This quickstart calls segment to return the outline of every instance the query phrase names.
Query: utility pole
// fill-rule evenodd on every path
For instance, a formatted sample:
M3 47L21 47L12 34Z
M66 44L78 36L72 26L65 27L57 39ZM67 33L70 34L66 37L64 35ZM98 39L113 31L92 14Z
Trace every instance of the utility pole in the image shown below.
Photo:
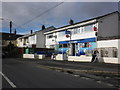
M73 51L72 50L73 46L72 48L71 38L72 32L70 30L70 55L72 55Z
M11 43L11 38L12 26L12 21L10 21L10 45Z
M11 34L12 30L12 21L10 21L10 52L11 50L11 42L12 38Z

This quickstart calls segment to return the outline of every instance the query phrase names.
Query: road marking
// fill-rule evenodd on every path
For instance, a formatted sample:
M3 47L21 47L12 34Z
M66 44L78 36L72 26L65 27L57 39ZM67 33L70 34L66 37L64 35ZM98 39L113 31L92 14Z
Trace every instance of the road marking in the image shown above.
M107 83L108 86L115 86L113 84Z
M97 81L97 83L103 83L101 81Z
M74 75L72 76L79 77L79 75L78 75Z
M109 71L95 70L83 70L71 69L65 68L55 67L42 65L40 65L36 67L41 67L55 70L63 70L65 72L66 71L79 72L92 73L101 73L110 74L119 75L120 73L120 72L113 72Z
M9 80L11 79L7 79L9 78L4 74L1 72L0 73L6 80L13 88L16 88L16 86L17 85L13 84L14 83Z

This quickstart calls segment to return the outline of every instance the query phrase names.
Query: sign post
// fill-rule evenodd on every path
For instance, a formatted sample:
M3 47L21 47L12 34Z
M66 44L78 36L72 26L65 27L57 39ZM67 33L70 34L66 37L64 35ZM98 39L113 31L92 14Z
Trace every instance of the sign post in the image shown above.
M66 37L66 38L70 38L70 43L69 41L70 47L70 54L71 52L71 47L72 49L71 42L71 33L72 35L71 31L66 31L68 30L65 31Z

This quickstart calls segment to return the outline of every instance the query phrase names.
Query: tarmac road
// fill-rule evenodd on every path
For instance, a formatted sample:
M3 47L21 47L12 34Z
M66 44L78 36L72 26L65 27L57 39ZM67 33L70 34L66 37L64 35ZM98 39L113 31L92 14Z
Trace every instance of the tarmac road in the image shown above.
M103 83L97 83L93 80L89 79L88 80L83 78L79 78L72 75L61 72L58 72L54 70L44 68L39 66L38 62L38 60L36 64L34 61L32 62L28 60L27 62L22 59L16 59L11 58L7 59L3 59L2 69L2 73L10 80L6 80L5 76L4 78L3 76L3 81L2 88L114 88L114 87L107 85Z

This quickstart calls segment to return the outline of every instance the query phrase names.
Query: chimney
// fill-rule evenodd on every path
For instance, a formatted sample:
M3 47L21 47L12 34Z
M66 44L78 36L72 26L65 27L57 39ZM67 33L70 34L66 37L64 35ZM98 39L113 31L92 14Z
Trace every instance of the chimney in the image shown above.
M70 18L69 24L72 25L74 24L74 21L71 19Z
M33 32L31 29L30 33L32 34Z
M46 29L45 28L45 25L42 25L42 30Z
M15 36L17 32L16 33L16 28L14 31Z

